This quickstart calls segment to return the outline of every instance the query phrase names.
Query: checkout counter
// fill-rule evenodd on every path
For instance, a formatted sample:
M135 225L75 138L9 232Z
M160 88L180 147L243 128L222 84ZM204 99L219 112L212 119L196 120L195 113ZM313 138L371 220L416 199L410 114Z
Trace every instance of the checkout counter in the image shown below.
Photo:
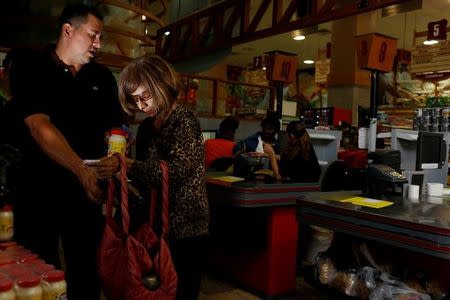
M296 216L296 199L307 193L320 190L319 183L279 183L267 184L259 181L249 182L230 182L216 179L218 174L211 174L205 179L211 212L211 241L208 261L213 271L218 271L253 291L266 297L295 293L296 283L298 224Z
M390 196L387 200L394 202L391 206L380 208L372 208L341 201L361 195L359 191L346 191L344 192L330 192L310 193L299 197L297 201L298 209L298 219L300 223L320 226L349 235L395 246L400 250L404 249L408 251L396 251L390 252L425 270L429 269L441 282L443 287L450 289L450 278L447 273L450 268L450 196L435 197L431 196L420 196L418 203L412 203L407 199L401 196Z

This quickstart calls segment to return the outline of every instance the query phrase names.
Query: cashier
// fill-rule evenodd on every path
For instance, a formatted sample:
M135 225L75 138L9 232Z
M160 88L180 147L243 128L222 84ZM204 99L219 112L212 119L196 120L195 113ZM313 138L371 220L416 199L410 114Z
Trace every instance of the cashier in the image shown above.
M321 171L316 154L310 140L310 137L301 121L294 121L289 123L286 129L288 137L288 147L282 152L280 160L280 169L282 177L297 182L315 182L319 181Z
M252 135L237 143L233 150L233 154L246 153L255 157L269 157L271 169L273 172L276 179L281 179L277 161L279 159L280 147L279 143L277 139L277 134L280 129L280 121L275 117L270 115L261 121L261 126L262 130Z

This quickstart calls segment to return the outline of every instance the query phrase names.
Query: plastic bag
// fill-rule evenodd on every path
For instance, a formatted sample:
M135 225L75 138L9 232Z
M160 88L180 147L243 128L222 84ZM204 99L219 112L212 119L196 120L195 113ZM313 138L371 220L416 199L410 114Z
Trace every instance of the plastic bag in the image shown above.
M319 253L316 257L315 270L315 274L316 280L317 280L322 284L326 285L330 285L335 279L337 275L337 272L334 264L332 260L327 256L323 253Z
M431 300L430 296L426 294L420 293L410 288L402 282L397 282L395 283L389 283L385 282L372 291L372 292L369 296L369 300Z

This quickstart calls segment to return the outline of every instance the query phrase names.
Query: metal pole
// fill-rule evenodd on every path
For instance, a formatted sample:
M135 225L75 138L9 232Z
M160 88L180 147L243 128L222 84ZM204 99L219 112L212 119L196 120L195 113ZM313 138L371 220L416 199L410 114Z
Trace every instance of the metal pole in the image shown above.
M377 115L377 109L378 87L378 81L379 71L373 70L371 76L371 81L370 104L370 123L368 135L368 152L374 152L376 148L376 137Z
M283 82L279 81L276 81L275 86L276 84L277 97L277 101L276 110L278 119L281 120L282 118L282 111L283 93Z

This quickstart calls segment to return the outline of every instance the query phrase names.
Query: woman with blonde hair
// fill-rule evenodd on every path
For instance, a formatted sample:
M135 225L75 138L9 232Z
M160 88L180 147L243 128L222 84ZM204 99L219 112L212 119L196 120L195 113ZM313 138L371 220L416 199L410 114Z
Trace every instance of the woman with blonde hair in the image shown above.
M201 262L204 256L205 236L208 232L209 220L209 212L206 191L204 183L204 156L203 143L200 125L193 112L175 102L179 89L179 82L177 74L167 62L158 56L148 55L133 60L122 72L119 81L119 97L122 107L128 114L134 115L138 110L148 115L147 126L140 129L141 137L137 139L137 147L142 147L141 143L145 140L146 154L138 160L126 158L128 177L143 191L150 186L161 186L161 170L159 164L160 159L166 161L169 167L170 227L169 245L178 278L177 299L197 299L200 287L201 269ZM100 163L96 167L99 178L108 178L115 175L119 170L119 160L113 156L102 158Z
M286 150L282 152L280 162L280 169L282 177L297 182L315 182L319 180L321 171L316 154L311 144L310 137L301 121L294 121L289 123L286 129L288 136L288 146Z

